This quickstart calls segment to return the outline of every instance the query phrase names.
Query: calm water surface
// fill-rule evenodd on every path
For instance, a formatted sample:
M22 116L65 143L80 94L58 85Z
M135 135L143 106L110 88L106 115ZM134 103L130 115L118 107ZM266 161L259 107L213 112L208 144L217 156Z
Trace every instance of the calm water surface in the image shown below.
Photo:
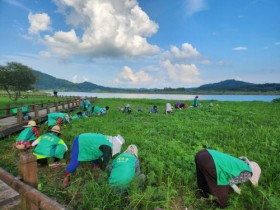
M146 94L124 93L98 93L76 92L58 92L58 95L69 96L82 96L93 97L97 96L99 98L141 98L150 99L181 100L191 100L196 96L194 95L172 94ZM276 98L280 98L280 96L278 95L199 95L199 99L202 100L209 100L230 101L271 101Z

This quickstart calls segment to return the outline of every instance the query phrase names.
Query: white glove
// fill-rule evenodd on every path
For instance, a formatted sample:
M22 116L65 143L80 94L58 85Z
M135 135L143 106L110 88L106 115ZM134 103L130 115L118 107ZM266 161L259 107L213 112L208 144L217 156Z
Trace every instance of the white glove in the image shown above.
M230 185L234 191L235 192L238 194L241 194L241 190L242 189L238 188L238 186L234 184L235 185Z

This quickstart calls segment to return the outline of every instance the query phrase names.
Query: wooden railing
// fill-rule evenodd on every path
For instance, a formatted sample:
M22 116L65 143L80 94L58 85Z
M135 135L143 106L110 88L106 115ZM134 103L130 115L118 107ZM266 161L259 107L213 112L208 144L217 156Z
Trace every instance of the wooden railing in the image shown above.
M20 210L38 210L40 209L45 210L62 210L66 209L65 207L53 200L37 190L38 183L37 172L37 163L36 158L33 154L25 152L21 152L19 160L19 170L20 180L12 175L4 170L5 169L0 168L0 179L20 194Z
M62 101L44 102L25 105L25 106L32 107L30 108L32 109L28 110L28 114L32 115L32 119L36 121L39 125L47 120L47 117L50 112L56 112L60 111L71 112L80 106L80 99L76 97L71 97L71 100L69 99ZM9 118L8 117L14 116L10 113L12 108L16 108L17 110L15 117L17 117L16 122L13 120L14 122L8 125L6 125L2 127L0 127L0 139L2 139L7 136L22 130L24 125L26 125L27 121L26 119L23 119L22 110L22 106L14 107L7 105L7 107L5 108L0 109L0 112L4 110L7 114L0 116L0 121L5 121L6 117L8 122ZM92 97L87 99L90 100L92 104L93 103L97 100L97 97Z
M11 106L11 104L7 104L5 108L0 108L0 113L6 113L0 115L0 119L12 116L16 116L12 113L12 109L17 109L16 115L19 123L23 122L22 121L22 107L26 107L28 108L28 112L34 112L35 114L35 118L39 117L38 111L42 109L46 109L46 114L50 114L50 108L55 107L57 112L59 110L58 106L62 106L62 110L66 110L67 111L71 108L79 106L81 101L79 97L69 96L71 97L63 98L57 98L53 101L48 100L47 102L43 102L43 101L35 103L35 102L26 105L22 103L20 105L16 106ZM92 97L88 98L91 102L95 102L97 99L97 97Z

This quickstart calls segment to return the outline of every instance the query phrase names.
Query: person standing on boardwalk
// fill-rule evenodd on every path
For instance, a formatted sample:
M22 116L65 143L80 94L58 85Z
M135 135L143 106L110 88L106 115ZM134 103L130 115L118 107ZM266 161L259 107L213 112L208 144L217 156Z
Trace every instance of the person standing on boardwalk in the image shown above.
M70 182L70 174L74 172L78 166L80 161L90 161L94 172L95 177L98 178L99 176L98 171L100 167L103 171L109 162L109 161L113 156L121 151L121 148L125 141L122 136L118 135L119 136L107 136L102 134L94 133L84 133L77 136L74 140L72 145L71 158L70 162L67 167L65 173L65 177L63 182L64 186L68 186Z
M48 122L48 127L53 127L51 126L59 125L59 126L63 123L67 122L70 123L70 117L67 113L53 112L54 113L49 113L48 115L48 119L47 124Z
M198 152L195 157L196 170L197 174L197 181L198 187L201 191L203 197L208 198L209 194L213 194L216 198L216 202L220 208L225 208L228 204L230 186L236 193L240 194L241 190L236 185L250 180L253 185L258 185L258 181L261 173L261 170L259 166L256 162L251 162L245 157L236 158L224 153L219 152L215 150L209 149L203 149Z
M19 149L26 149L30 148L32 143L38 138L40 137L40 135L38 127L39 127L34 120L30 120L26 126L23 126L25 129L21 131L21 132L17 138L16 141L16 148Z
M54 168L60 165L60 159L62 159L65 153L68 149L66 144L65 143L62 139L62 135L60 131L60 127L57 125L51 128L50 132L42 135L32 143L33 147L37 146L36 147L33 152L33 153L37 158L37 162L42 166L44 166L48 164L48 158L50 157L54 157L54 163L50 164L49 166L53 168Z
M111 186L119 192L121 192L121 193L126 191L128 187L130 182L134 179L135 176L140 179L140 183L145 181L145 175L141 174L140 167L140 163L138 157L138 150L136 146L134 145L129 145L125 152L121 154L120 154L113 160L112 165L109 169L111 172L110 171L109 182L110 186Z

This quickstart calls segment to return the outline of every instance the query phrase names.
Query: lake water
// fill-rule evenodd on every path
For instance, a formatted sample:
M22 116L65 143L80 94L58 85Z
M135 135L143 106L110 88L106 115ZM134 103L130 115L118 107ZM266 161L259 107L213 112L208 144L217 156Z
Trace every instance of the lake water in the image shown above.
M192 100L196 96L195 95L173 94L147 94L125 93L98 93L76 92L58 92L58 95L69 96L82 96L93 97L97 96L99 98L136 98L155 99L176 100ZM276 98L280 98L280 96L278 95L199 95L199 99L202 100L208 100L229 101L271 101ZM54 93L48 92L52 95Z

